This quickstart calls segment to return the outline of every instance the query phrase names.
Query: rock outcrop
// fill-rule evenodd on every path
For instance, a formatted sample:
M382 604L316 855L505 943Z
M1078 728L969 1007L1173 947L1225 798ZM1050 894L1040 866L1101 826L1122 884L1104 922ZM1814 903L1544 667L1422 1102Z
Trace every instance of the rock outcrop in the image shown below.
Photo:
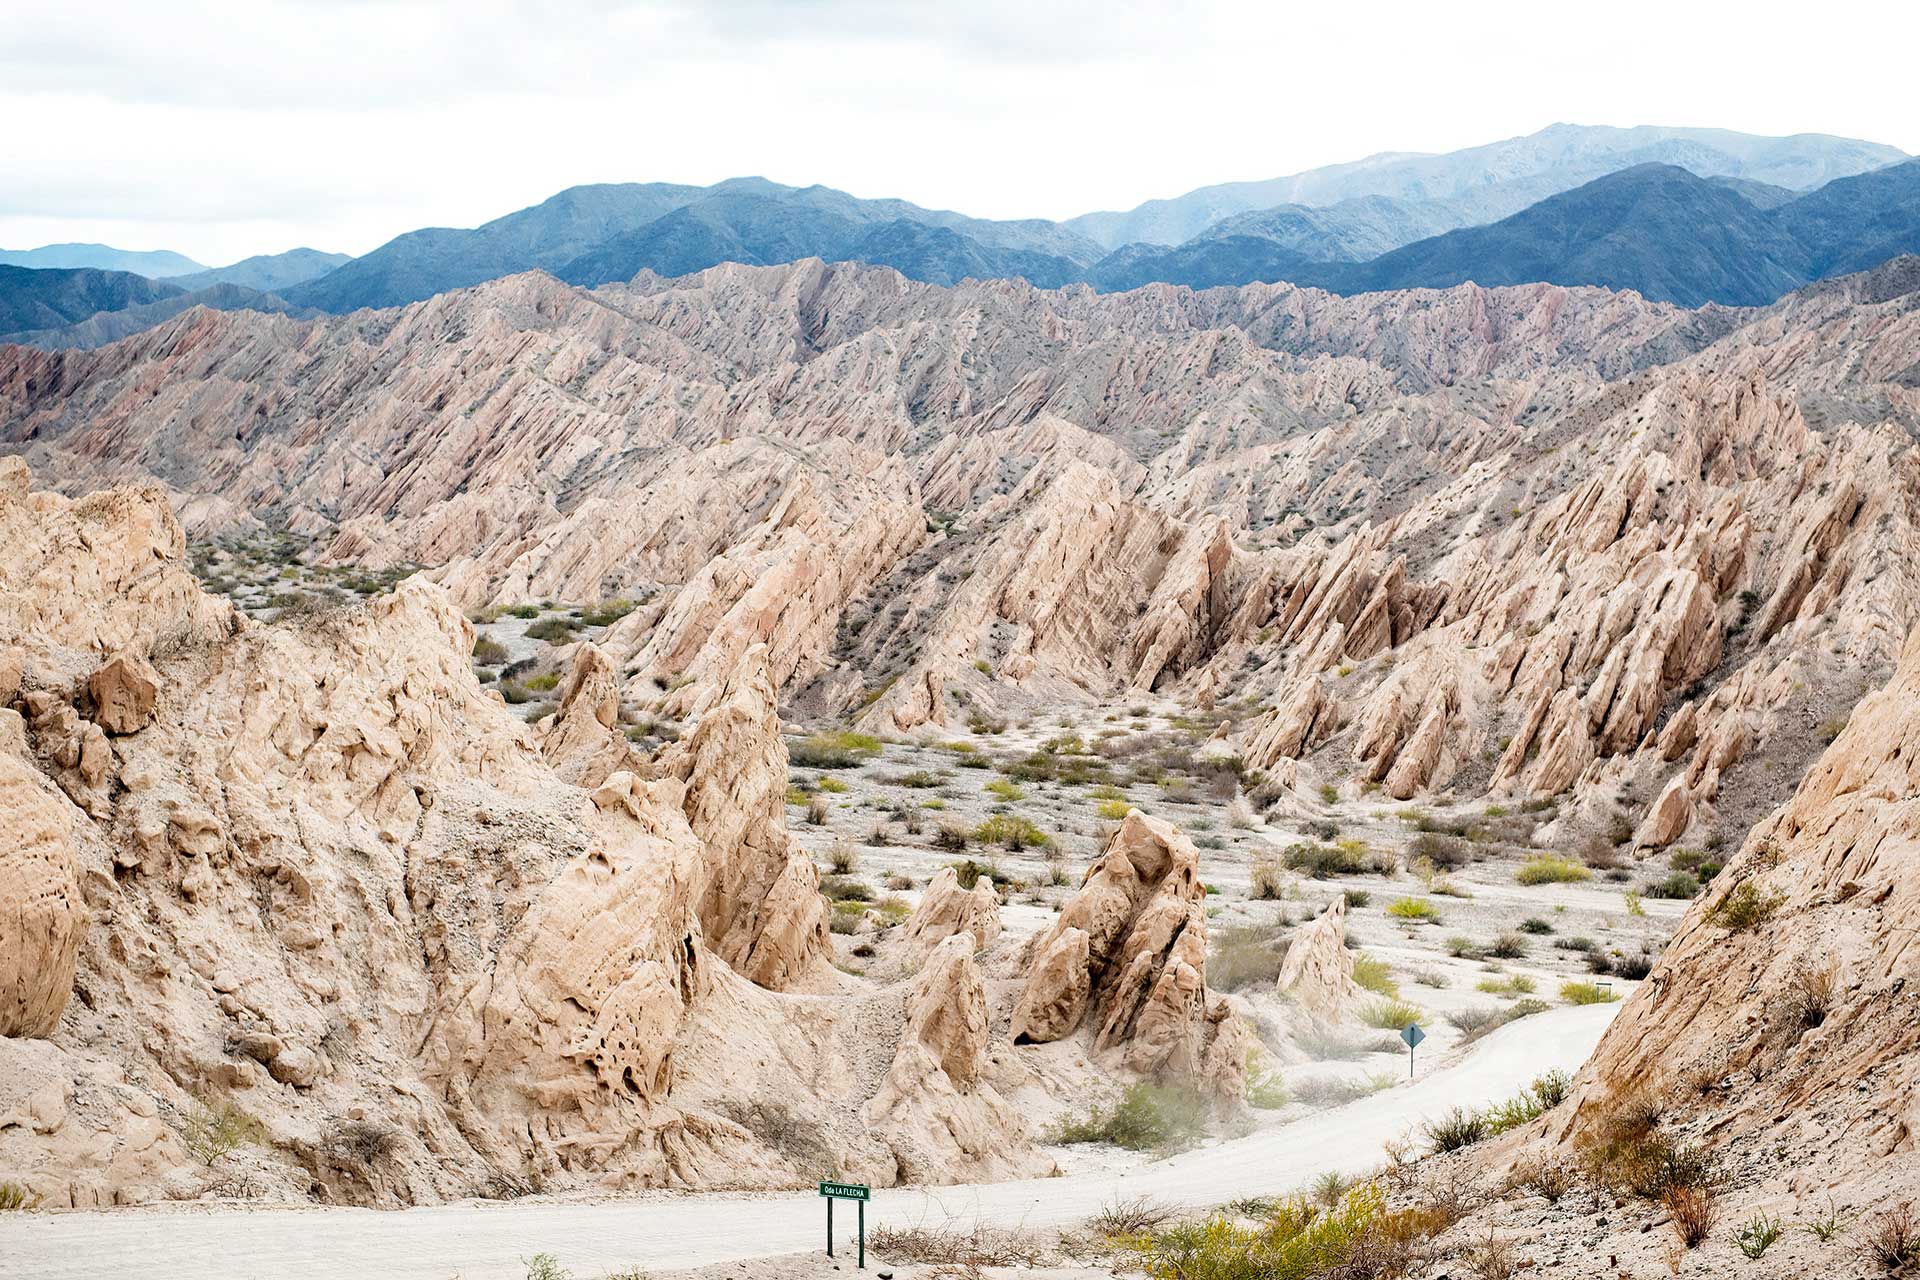
M1094 1051L1115 1053L1133 1071L1206 1081L1229 1097L1243 1091L1245 1035L1224 998L1205 989L1207 930L1197 850L1175 827L1132 810L1052 928L1030 944L1030 976L1013 1011L1011 1028L1015 1043L1060 1040L1091 1018Z
M982 874L971 889L962 889L954 867L941 867L928 883L919 901L901 929L901 941L914 958L922 957L950 937L963 934L970 938L976 952L990 946L1001 934L1000 902L991 879Z
M474 679L472 629L443 588L416 577L358 606L255 625L201 594L176 560L184 542L157 494L142 490L71 500L10 485L0 493L0 652L0 832L0 1169L54 1208L197 1196L218 1182L269 1200L397 1205L529 1187L776 1186L813 1176L814 1157L785 1144L794 1127L830 1136L848 1172L882 1183L1046 1171L993 1080L1018 1081L1007 1045L989 1046L971 933L953 939L967 962L929 968L900 1002L898 1029L917 1049L885 1077L884 1126L850 1129L884 1083L847 1070L840 1042L872 1031L872 992L839 993L814 866L784 835L785 755L764 649L750 647L726 678L702 685L687 735L649 760L625 743L610 663L583 645L554 718L526 726ZM190 1115L222 1107L258 1122L255 1138L211 1173L185 1154Z
M1353 978L1354 959L1345 942L1346 899L1338 898L1319 916L1293 931L1274 989L1313 1017L1329 1023L1342 1020L1362 993Z
M972 937L957 933L934 946L913 982L901 1042L878 1093L867 1106L867 1116L894 1153L902 1181L923 1181L932 1173L966 1169L969 1180L1041 1176L1055 1171L1051 1160L1031 1149L1025 1123L1018 1110L1001 1097L989 1076L1007 1074L1007 1066L993 1062L989 1040L989 1012L985 987L975 963Z

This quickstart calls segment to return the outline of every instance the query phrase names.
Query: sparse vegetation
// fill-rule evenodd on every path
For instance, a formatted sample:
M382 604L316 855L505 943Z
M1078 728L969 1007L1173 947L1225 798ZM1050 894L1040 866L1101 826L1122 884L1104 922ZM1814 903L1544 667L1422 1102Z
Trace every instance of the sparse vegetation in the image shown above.
M1410 896L1397 899L1385 908L1386 914L1397 919L1426 923L1437 923L1440 917L1438 910L1428 901Z
M1583 980L1572 980L1562 984L1559 993L1562 1000L1573 1005L1588 1005L1614 1002L1619 998L1615 993L1591 981Z
M258 1121L227 1100L217 1101L196 1097L182 1117L181 1140L190 1157L209 1168L243 1146L264 1140L265 1131Z
M9 1180L0 1182L0 1212L25 1212L37 1209L42 1202L42 1197L32 1192L23 1184Z
M1758 1260L1784 1233L1784 1226L1778 1218L1770 1218L1765 1212L1758 1212L1732 1232L1733 1242L1743 1255L1750 1260Z
M1046 1141L1063 1144L1106 1142L1131 1150L1175 1151L1194 1145L1206 1132L1210 1104L1201 1093L1179 1086L1140 1082L1129 1087L1118 1103L1110 1107L1094 1105L1083 1116L1062 1118L1046 1135Z
M1515 874L1516 882L1530 887L1545 884L1585 882L1592 877L1588 868L1565 858L1552 855L1541 855L1526 862Z
M1726 893L1707 913L1708 923L1731 932L1742 932L1754 929L1768 921L1785 901L1784 895L1777 892L1763 892L1750 880L1745 880Z

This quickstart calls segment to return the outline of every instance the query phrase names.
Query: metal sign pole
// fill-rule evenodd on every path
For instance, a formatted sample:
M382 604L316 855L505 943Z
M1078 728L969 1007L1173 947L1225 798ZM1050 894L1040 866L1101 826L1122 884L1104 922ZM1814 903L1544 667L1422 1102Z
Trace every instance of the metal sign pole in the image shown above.
M833 1198L827 1197L827 1255L830 1257L834 1256L833 1216Z
M856 1201L858 1212L858 1267L864 1269L864 1210L865 1200Z

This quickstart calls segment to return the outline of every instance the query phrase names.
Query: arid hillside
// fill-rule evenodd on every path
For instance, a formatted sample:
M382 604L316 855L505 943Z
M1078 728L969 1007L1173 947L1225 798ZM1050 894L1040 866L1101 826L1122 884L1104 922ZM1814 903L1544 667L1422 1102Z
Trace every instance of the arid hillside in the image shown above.
M630 703L677 719L697 689L763 645L786 713L891 734L947 734L1049 707L1153 692L1223 716L1245 762L1294 788L1571 797L1569 833L1629 823L1642 847L1734 839L1792 783L1863 692L1884 680L1914 616L1912 431L1920 414L1920 263L1908 258L1753 311L1678 309L1607 291L1540 286L1336 297L1286 286L1105 295L992 281L939 289L878 269L810 262L577 290L532 273L393 310L314 321L202 311L95 353L0 350L0 438L62 490L158 480L195 538L292 535L307 562L394 574L422 565L468 610L536 602L639 604L602 641Z

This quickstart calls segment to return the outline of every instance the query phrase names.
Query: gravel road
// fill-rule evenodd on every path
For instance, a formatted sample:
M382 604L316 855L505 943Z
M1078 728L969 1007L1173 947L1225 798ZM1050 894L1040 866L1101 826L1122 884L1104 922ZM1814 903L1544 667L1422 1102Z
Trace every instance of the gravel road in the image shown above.
M368 1280L523 1280L525 1256L548 1251L582 1280L626 1267L660 1270L797 1252L822 1245L825 1213L816 1195L686 1195L582 1203L472 1202L399 1211L324 1208L204 1211L188 1207L6 1216L0 1223L0 1276L56 1280L107 1277L149 1280ZM1550 1068L1572 1071L1586 1059L1619 1005L1557 1009L1508 1025L1449 1067L1369 1099L1131 1170L1022 1182L878 1191L868 1209L868 1225L979 1220L1002 1226L1055 1226L1081 1220L1116 1199L1145 1195L1181 1205L1210 1206L1241 1196L1289 1191L1330 1170L1358 1174L1379 1165L1383 1144L1455 1106L1477 1106L1505 1097ZM836 1225L849 1237L854 1214L849 1204L836 1213Z

